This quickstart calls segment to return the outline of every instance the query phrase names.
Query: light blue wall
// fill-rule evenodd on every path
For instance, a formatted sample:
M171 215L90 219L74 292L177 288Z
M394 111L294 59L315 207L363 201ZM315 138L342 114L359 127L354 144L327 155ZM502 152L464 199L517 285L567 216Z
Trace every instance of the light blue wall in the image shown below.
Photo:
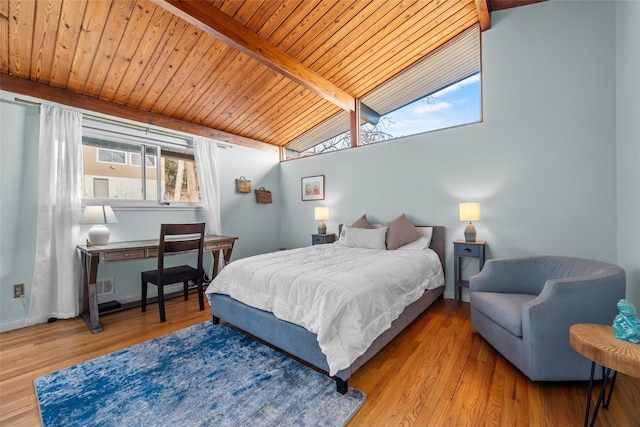
M331 218L327 223L330 230L336 230L339 223L353 220L365 212L378 222L385 222L404 212L414 223L446 225L448 241L463 238L464 225L458 221L457 203L465 201L481 201L483 218L475 224L481 239L488 241L488 256L492 258L546 254L569 255L617 263L616 82L616 9L612 2L546 2L492 14L492 28L482 35L483 123L469 125L282 164L283 224L290 231L282 236L285 246L306 245L316 225L311 207L322 205L331 207ZM326 174L326 199L322 202L300 202L300 176ZM452 245L448 245L447 259L447 295L452 297Z
M11 329L20 326L27 313L20 300L12 298L12 285L18 283L25 283L25 296L30 297L34 266L36 233L37 180L39 112L36 107L14 102L16 95L2 91L0 95L0 179L0 330ZM253 193L243 194L235 193L235 178L244 175L255 185L273 189L279 185L279 159L276 151L266 152L239 146L219 150L219 161L221 185L221 210L223 234L239 237L233 252L233 259L275 250L280 247L280 230L279 226L280 206L277 202L269 205L257 204ZM204 221L204 216L200 210L179 210L168 208L157 208L146 210L115 210L119 223L110 225L111 241L135 240L157 238L160 224L164 222L181 222ZM118 299L123 302L140 298L140 271L154 268L154 261L137 261L127 263L107 264L99 267L98 278L113 277L116 285L116 294L107 296L100 300ZM85 242L88 225L80 228L80 243ZM277 198L278 191L273 191Z
M618 262L627 271L627 298L633 302L638 310L640 310L640 185L640 82L638 78L640 74L640 25L640 2L624 1L617 4L617 56L616 60L617 74L617 137L618 159Z

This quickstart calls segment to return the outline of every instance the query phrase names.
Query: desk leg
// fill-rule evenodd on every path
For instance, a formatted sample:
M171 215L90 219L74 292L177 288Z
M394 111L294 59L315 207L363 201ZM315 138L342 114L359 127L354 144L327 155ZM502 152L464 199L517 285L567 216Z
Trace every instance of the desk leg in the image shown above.
M96 287L98 263L98 256L92 256L82 253L83 283L83 307L82 316L88 326L91 333L102 332L102 327L99 322L99 312L97 298L97 291Z
M613 375L608 396L605 401L607 383L613 369L608 368L604 369L602 384L601 388L591 420L591 422L589 422L591 399L592 399L593 381L596 362L592 362L591 372L588 392L584 426L587 427L593 427L601 404L606 409L608 409L616 379L617 372L613 370Z
M212 280L216 277L218 273L219 263L219 254L220 250L215 250L212 252L214 265L211 280Z

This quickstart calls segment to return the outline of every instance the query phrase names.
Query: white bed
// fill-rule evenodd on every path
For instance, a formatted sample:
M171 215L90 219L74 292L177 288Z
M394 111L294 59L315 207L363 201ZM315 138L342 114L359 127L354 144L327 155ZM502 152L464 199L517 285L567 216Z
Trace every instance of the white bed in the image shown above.
M419 243L395 250L373 249L346 246L343 238L334 244L320 245L259 255L234 261L224 268L207 288L207 297L211 305L214 322L220 318L326 371L337 379L344 380L343 389L352 371L371 357L369 349L385 344L429 305L444 289L444 228L437 226L433 236L426 244L438 248L437 252ZM326 361L316 362L318 350L309 348L313 340ZM303 330L290 334L288 325L295 325ZM291 338L299 334L309 334L310 338ZM284 329L273 332L274 325L283 325ZM394 322L400 325L400 330L392 328ZM400 319L406 310L412 313ZM266 326L267 319L274 324Z

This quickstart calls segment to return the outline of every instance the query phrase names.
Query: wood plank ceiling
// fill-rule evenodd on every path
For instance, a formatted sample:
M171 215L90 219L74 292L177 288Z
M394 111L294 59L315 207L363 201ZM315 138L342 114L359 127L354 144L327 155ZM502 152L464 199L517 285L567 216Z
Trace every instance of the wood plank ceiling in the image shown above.
M490 28L490 11L536 2L540 0L489 1L485 0L282 0L214 0L187 2L174 0L0 0L0 88L95 111L251 146L281 147L342 109L353 109L353 100L362 97L477 22L484 30Z

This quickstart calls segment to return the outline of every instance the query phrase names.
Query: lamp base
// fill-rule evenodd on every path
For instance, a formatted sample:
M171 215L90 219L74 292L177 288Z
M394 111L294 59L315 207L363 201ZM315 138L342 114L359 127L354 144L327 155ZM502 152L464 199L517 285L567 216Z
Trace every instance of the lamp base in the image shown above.
M320 222L317 229L318 230L318 234L326 234L326 224L324 222Z
M466 242L475 242L476 240L476 231L475 226L471 223L469 223L466 227L464 233Z
M110 231L105 225L101 224L96 224L91 227L88 232L88 236L89 242L93 245L103 245L107 244L110 236Z

